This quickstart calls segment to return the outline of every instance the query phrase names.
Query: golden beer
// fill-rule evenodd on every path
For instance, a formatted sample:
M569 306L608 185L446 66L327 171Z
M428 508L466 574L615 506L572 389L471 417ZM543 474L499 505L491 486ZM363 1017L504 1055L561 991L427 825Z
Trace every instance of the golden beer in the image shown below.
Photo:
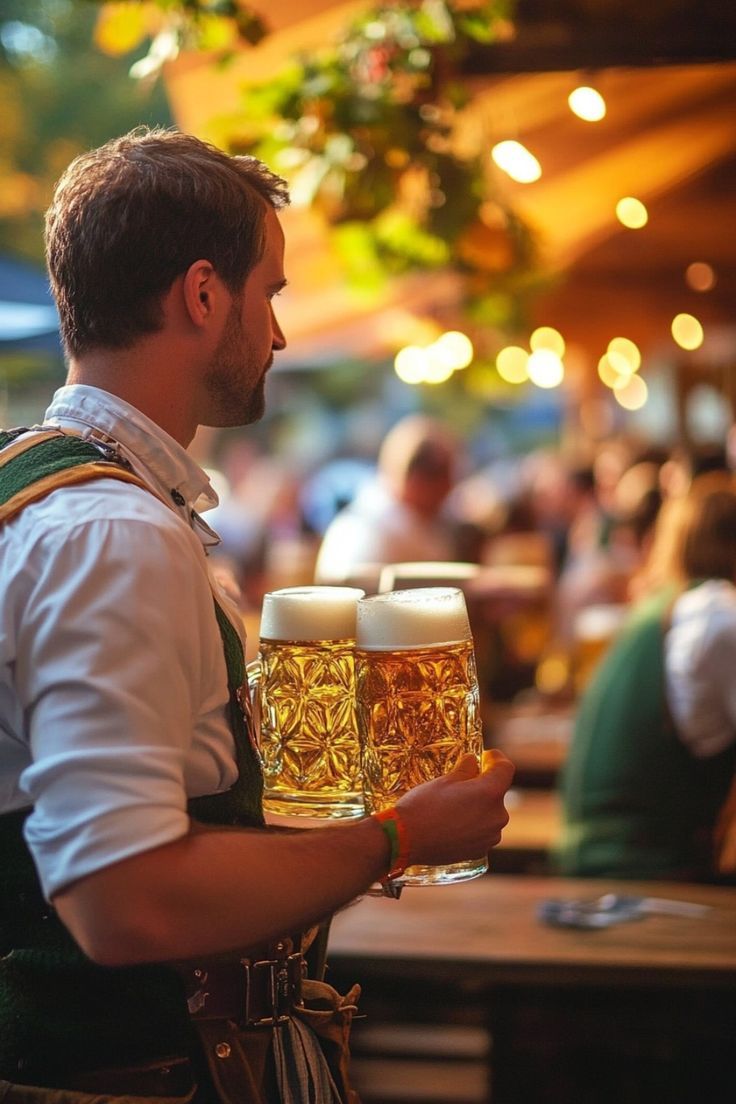
M359 601L356 654L356 693L366 811L379 811L395 803L408 789L451 771L466 752L481 758L482 734L475 656L462 592L453 588L420 588L377 596ZM400 880L403 884L428 884L464 880L486 871L488 861L484 858L437 867L409 867Z
M582 610L575 619L572 658L573 683L576 695L582 694L621 626L627 611L624 605L610 605L590 606Z
M272 592L264 597L259 658L249 671L256 688L260 729L260 745L264 774L264 808L270 813L323 818L343 818L364 815L360 767L360 755L355 706L354 656L355 607L363 592L354 588L328 587L302 587Z

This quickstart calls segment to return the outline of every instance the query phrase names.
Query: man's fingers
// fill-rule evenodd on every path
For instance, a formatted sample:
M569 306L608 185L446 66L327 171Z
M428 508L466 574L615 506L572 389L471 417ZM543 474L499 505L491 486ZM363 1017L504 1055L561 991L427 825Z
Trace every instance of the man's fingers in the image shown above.
M452 773L456 777L471 779L475 777L480 773L490 774L506 789L511 783L515 769L513 764L499 749L483 750L481 761L480 772L476 757L471 754L464 755Z
M514 764L506 757L504 753L497 749L483 750L481 762L481 770L483 774L492 772L505 787L511 784L515 771Z
M460 760L452 773L453 775L463 777L470 779L480 774L477 759L473 754L469 753L464 755Z

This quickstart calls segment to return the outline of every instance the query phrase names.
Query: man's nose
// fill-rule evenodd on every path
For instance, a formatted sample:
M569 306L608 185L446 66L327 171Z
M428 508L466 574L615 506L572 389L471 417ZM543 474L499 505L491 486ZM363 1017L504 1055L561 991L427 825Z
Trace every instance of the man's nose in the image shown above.
M276 317L273 307L271 307L272 335L272 348L276 350L282 350L286 348L287 342L283 332Z

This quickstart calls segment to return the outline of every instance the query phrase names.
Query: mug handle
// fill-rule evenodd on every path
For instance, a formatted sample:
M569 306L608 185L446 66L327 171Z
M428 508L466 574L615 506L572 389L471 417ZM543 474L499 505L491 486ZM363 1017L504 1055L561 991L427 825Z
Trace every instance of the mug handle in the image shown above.
M251 704L251 718L253 739L260 755L261 753L261 721L262 713L261 690L261 682L263 674L263 665L260 655L246 664L245 670L246 674L246 681Z

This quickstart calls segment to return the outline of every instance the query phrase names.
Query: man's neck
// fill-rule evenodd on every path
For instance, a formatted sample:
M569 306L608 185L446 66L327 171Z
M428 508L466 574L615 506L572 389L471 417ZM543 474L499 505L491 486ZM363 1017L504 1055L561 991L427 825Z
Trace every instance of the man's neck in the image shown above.
M83 384L100 388L114 395L140 410L185 448L190 444L197 427L196 420L192 418L183 379L174 380L172 371L168 366L171 362L170 358L157 360L156 356L144 355L137 349L120 350L96 350L70 361L66 382L70 385Z

